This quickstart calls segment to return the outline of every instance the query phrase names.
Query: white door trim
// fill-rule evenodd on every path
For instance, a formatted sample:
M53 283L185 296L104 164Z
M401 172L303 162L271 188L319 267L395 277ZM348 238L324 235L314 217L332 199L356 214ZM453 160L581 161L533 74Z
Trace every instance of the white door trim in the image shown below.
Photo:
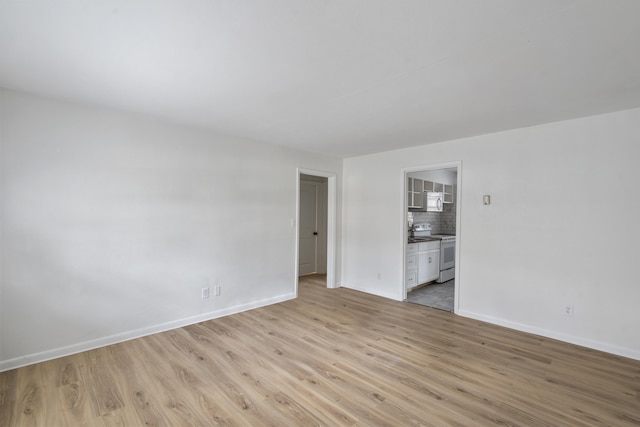
M401 219L402 241L400 242L402 254L402 270L401 295L403 300L407 298L406 279L406 246L408 237L407 216L408 205L406 184L407 180L407 174L413 172L435 170L453 168L457 168L457 177L456 181L457 185L456 198L456 251L455 276L456 280L454 290L454 313L458 313L459 307L459 294L461 286L460 265L461 258L460 253L462 229L461 226L461 213L462 205L461 201L462 167L462 161L451 162L404 168L401 171L401 183L400 187L403 193L403 198L404 202L400 217Z
M337 175L334 173L301 168L297 168L296 175L296 209L295 254L295 289L296 297L298 291L299 235L300 195L300 175L302 174L327 178L327 264L327 288L333 288L337 287L336 274L336 255L337 233Z

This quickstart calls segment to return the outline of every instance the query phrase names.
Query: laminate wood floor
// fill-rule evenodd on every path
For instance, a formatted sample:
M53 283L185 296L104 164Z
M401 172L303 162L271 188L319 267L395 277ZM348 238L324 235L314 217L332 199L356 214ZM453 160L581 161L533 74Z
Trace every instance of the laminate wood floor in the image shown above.
M442 311L408 303L396 302L346 289L325 289L322 277L314 276L301 279L298 299L10 371L0 374L0 426L201 426L220 425L241 426L385 426L506 425L515 426L640 425L640 362L460 317Z

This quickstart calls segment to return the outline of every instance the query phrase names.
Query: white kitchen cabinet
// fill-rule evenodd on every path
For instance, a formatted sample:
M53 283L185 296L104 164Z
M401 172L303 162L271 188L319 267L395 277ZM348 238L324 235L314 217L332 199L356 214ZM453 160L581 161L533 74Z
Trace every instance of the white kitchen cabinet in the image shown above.
M440 253L440 241L427 242L419 243L418 254L418 284L421 284L435 280L439 277Z
M436 182L426 181L426 179L423 183L424 191L443 192L444 190L444 184Z
M407 270L406 277L406 284L407 290L414 289L417 285L417 269L412 269L414 270Z
M407 244L406 265L406 273L405 275L406 287L408 290L418 285L418 243L412 244Z
M421 284L436 280L439 276L440 241L428 241L430 242L413 243L407 245L406 264L406 273L405 278L407 291Z
M449 185L445 184L443 190L444 188L443 197L443 202L446 203L452 203L454 202L453 197L453 185Z
M408 177L407 188L407 202L409 208L423 208L424 198L423 194L424 190L423 179Z
M424 180L423 183L423 189L425 192L430 191L443 193L443 203L454 203L453 196L453 185L451 185L435 182L428 181Z

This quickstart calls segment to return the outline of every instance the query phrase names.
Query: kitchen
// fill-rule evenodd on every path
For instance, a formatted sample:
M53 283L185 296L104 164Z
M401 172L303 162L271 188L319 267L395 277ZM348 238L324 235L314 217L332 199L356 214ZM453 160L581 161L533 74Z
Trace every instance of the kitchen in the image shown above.
M405 281L406 301L452 312L454 312L456 233L457 193L457 167L410 172L406 174L407 207L407 239L405 259Z

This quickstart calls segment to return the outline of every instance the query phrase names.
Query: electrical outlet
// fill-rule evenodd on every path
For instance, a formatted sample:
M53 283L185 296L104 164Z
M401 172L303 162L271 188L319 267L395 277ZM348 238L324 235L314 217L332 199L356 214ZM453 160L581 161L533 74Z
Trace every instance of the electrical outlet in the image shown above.
M215 285L214 288L214 296L220 296L221 290L221 286L219 285Z
M203 287L201 290L201 298L203 299L205 299L209 298L209 287Z
M573 316L574 312L574 306L572 305L566 305L564 309L564 314L567 316Z

